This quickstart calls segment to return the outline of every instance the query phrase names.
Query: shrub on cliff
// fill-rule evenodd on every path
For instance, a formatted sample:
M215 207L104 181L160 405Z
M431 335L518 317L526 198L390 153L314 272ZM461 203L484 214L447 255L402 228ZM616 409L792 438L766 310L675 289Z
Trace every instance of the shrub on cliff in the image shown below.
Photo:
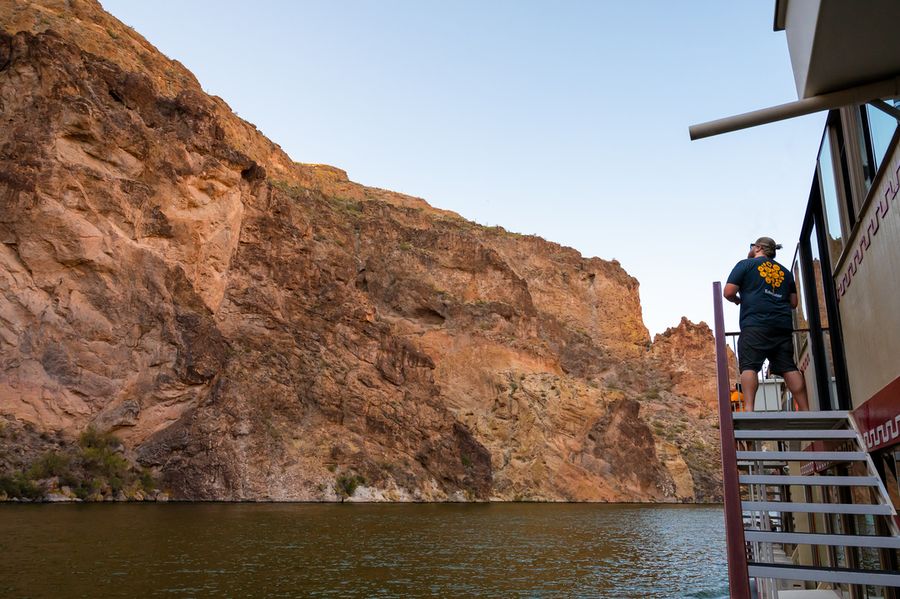
M19 472L11 476L0 476L0 496L4 496L8 498L22 498L31 500L40 498L44 493L44 489L34 481L27 478L24 472Z
M92 427L89 427L79 435L78 444L84 449L89 449L104 450L117 448L122 445L118 438L111 432L100 432Z
M336 481L336 489L342 500L346 498L352 497L355 493L359 485L365 484L365 479L359 475L340 475Z
M131 464L124 454L124 447L117 437L111 433L89 428L79 436L77 443L64 451L48 451L20 471L7 476L0 476L0 497L13 498L39 499L48 492L58 492L67 486L78 499L101 499L105 496L115 496L121 493L139 498L155 491L157 486L151 472Z
M27 470L27 478L34 480L38 480L53 477L59 477L64 476L70 472L71 456L54 451L49 451L35 461Z

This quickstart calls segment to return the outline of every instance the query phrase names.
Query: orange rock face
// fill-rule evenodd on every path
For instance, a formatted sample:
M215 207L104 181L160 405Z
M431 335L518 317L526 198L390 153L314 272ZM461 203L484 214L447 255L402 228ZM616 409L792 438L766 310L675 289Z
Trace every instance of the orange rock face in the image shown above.
M337 500L348 476L360 481L353 500L439 500L711 501L719 499L711 335L705 325L682 324L651 342L641 317L637 282L618 265L539 239L479 226L415 198L352 183L339 168L296 163L218 99L205 95L192 75L89 0L0 4L0 337L0 416L59 438L73 438L88 426L113 431L125 442L133 459L155 471L175 498L239 500Z
M714 341L711 329L704 323L694 324L683 317L678 326L670 328L654 339L651 356L668 370L673 384L673 392L700 400L705 409L714 410L717 402L716 379L716 364L714 360L710 360L710 356L715 354Z

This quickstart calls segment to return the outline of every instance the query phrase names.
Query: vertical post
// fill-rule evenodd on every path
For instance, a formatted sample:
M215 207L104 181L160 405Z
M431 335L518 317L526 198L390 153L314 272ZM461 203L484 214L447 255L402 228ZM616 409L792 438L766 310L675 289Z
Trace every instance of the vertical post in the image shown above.
M741 503L732 415L730 408L730 385L728 373L728 360L726 350L721 281L713 282L713 294L718 398L725 520L730 595L731 599L750 599L750 590L746 554Z
M810 397L810 409L817 403L819 410L833 410L830 399L830 387L821 321L821 315L817 291L817 284L815 276L815 269L819 268L820 275L824 282L825 272L822 268L823 261L819 260L818 265L813 261L811 246L800 241L800 257L803 268L804 287L807 304L807 317L809 325L809 347L815 374L815 383L816 387L815 400ZM818 243L818 240L811 239L810 243ZM821 255L822 243L818 247ZM829 260L826 253L824 260Z

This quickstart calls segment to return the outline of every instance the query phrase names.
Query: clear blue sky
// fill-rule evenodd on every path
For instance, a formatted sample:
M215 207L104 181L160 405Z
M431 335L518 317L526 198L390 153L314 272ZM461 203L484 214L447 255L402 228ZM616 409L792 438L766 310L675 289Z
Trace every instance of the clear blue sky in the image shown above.
M711 281L723 279L757 236L770 235L786 246L778 260L790 265L811 180L825 115L820 114L690 143L686 127L695 123L797 99L784 34L772 32L774 0L750 2L695 1L571 2L392 0L241 1L103 0L103 7L195 73L206 91L219 96L300 162L328 163L345 169L353 181L412 194L484 225L497 225L573 247L586 255L618 260L640 283L645 322L653 335L675 325L682 315L712 323ZM737 308L727 305L727 328L737 330Z

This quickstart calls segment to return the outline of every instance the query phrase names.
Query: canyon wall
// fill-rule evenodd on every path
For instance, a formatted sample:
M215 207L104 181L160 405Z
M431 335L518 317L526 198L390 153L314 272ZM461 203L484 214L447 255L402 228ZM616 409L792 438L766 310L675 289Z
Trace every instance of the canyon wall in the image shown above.
M355 184L337 167L297 163L216 97L206 95L193 75L89 0L0 3L0 423L0 470L11 471L90 428L116 434L130 459L153 472L174 498L238 500L436 500L719 501L712 335L707 327L684 321L652 342L642 322L638 282L613 261L591 258L537 237L483 227L409 196Z

